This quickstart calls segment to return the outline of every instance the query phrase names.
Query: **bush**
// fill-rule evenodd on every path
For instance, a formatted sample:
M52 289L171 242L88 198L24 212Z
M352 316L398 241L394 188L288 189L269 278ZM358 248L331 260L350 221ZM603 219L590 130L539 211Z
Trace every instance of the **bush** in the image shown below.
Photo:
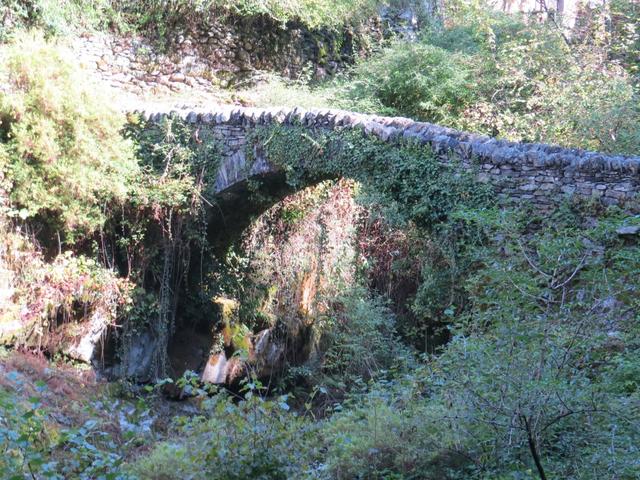
M222 480L239 480L248 478L277 480L303 477L314 455L314 446L309 441L313 428L297 415L290 413L285 397L274 401L267 401L254 394L251 388L260 386L252 383L243 401L236 403L226 395L220 394L205 401L205 416L198 416L184 422L180 428L180 437L172 441L160 443L149 454L130 465L131 472L141 479L165 479L184 478Z
M290 184L300 186L315 179L344 175L360 183L361 200L377 204L393 225L403 229L417 228L423 238L433 236L432 244L440 243L434 249L443 259L432 266L440 270L437 274L447 281L453 291L460 288L455 285L467 264L458 261L453 243L463 236L451 221L452 214L461 208L481 208L491 206L495 200L488 185L477 182L470 172L460 174L456 163L443 164L436 162L430 149L408 143L401 145L391 145L364 135L360 132L335 132L330 134L318 132L312 137L297 128L270 127L256 130L253 139L259 147L265 148L270 158L276 159L287 173ZM440 317L456 298L443 291L437 300L437 312L427 312L423 304L413 310L423 317L407 323L403 318L399 323L407 337L414 337L411 342L420 347L425 344L427 330L433 326L432 319ZM396 308L406 311L407 305L401 304ZM416 262L422 262L420 252ZM413 278L406 283L417 283Z
M379 102L382 112L392 114L396 112L436 123L450 124L456 120L465 107L474 97L474 88L471 69L467 65L463 55L449 52L441 48L425 43L416 43L396 42L369 60L362 63L356 68L354 85L350 87L349 95L355 98L370 97Z
M139 171L129 143L120 134L124 118L109 107L106 98L100 97L82 72L78 70L70 52L59 46L32 35L20 35L2 51L4 60L0 66L0 75L5 88L0 93L0 162L11 185L10 197L14 215L24 219L36 217L70 239L89 234L101 226L105 219L105 208L126 198L130 179Z
M230 2L217 0L216 3L244 15L252 15L261 14L270 16L275 19L284 23L290 20L298 20L311 28L328 27L338 27L362 19L375 12L378 2L370 0L326 0L322 1L306 0L293 2L286 0L269 0L265 2L257 0L237 0Z
M68 426L68 416L59 425L56 421L61 412L51 412L44 404L43 397L47 387L44 381L36 382L37 393L25 399L20 376L14 371L7 375L18 387L18 391L13 392L0 385L0 453L0 477L10 479L32 478L58 480L69 478L87 479L94 478L102 478L116 480L133 480L130 476L121 473L122 457L120 452L116 453L117 446L110 440L97 421L89 420L77 427Z
M599 55L590 51L589 47L569 46L548 26L513 25L505 34L503 24L498 23L495 28L503 28L495 32L495 46L487 52L474 55L474 63L478 80L478 98L463 111L456 127L499 136L515 141L544 142L617 153L634 153L640 151L640 114L637 97L630 78L624 70L614 64L609 64Z
M287 174L287 182L297 187L321 178L344 176L360 183L363 193L385 208L385 213L395 212L395 220L399 223L413 223L426 231L436 230L446 222L451 213L462 206L478 207L491 205L495 202L489 185L478 183L471 172L461 172L454 162L443 164L437 161L430 148L406 142L399 147L365 135L361 131L339 132L317 132L311 137L301 128L285 128L275 126L254 130L252 144L265 149L269 157L276 160Z
M343 404L343 409L325 422L319 433L327 449L323 464L332 479L409 479L452 478L451 471L455 469L464 470L469 463L462 453L457 453L455 440L443 419L447 411L443 405L421 397L423 370L416 374L375 383L367 394L355 396Z
M387 370L395 366L401 365L409 361L410 355L407 349L403 347L395 330L395 319L393 314L380 297L371 297L364 288L355 288L336 299L334 307L326 316L318 321L316 327L323 336L320 343L323 354L323 369L327 374L339 375L340 381L350 383L350 379L357 378L368 379L374 377L382 370Z
M115 14L111 8L111 0L6 0L0 8L0 43L4 40L13 32L21 28L27 29L31 28L43 30L47 35L64 35L72 33L78 29L90 29L103 27L115 19Z
M633 407L635 387L628 382L628 374L636 368L631 360L637 347L632 340L637 319L625 313L635 309L636 286L628 282L638 274L640 255L637 245L625 246L612 234L625 219L616 215L601 219L595 228L585 228L577 215L555 215L532 233L530 220L519 225L511 215L505 213L495 218L480 213L475 220L493 230L498 243L482 250L483 265L466 283L474 307L460 318L452 341L441 356L434 360L430 384L434 386L432 399L448 405L445 419L451 422L454 437L464 438L466 456L473 458L479 477L523 474L543 478L601 478L605 477L632 478L637 471L637 406Z
M323 426L321 434L328 451L323 461L332 478L569 478L636 478L638 470L638 387L632 376L637 372L637 286L629 279L637 277L640 266L638 245L621 242L614 233L621 224L636 224L639 219L612 212L587 228L582 213L565 206L545 222L521 213L469 211L460 215L472 229L474 221L483 226L494 240L477 249L482 263L465 284L473 308L458 316L453 339L439 354L412 373L372 385L368 393L351 397Z
M335 95L334 103L343 107L394 115L403 115L515 141L544 142L616 153L637 154L640 150L640 113L637 90L634 83L635 65L630 59L636 40L635 34L627 34L629 45L619 52L612 46L608 49L594 48L590 39L568 45L552 24L527 23L518 17L493 14L489 10L472 16L466 7L451 17L446 25L428 30L417 43L398 42L392 44L358 65L349 79L336 82L321 92L314 92L318 102ZM610 55L622 57L624 62L609 62ZM630 30L620 23L619 28Z

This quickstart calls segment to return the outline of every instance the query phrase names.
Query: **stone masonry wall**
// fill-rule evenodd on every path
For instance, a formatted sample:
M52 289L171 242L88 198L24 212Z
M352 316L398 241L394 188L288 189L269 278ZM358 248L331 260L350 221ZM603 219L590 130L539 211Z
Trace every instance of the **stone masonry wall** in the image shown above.
M564 198L573 195L586 199L595 198L607 205L628 205L637 202L640 191L640 157L613 155L549 145L529 143L515 143L460 131L399 117L383 117L336 110L268 109L221 107L213 111L139 112L146 121L156 122L168 114L175 114L193 124L212 129L215 136L224 144L224 159L219 169L216 184L216 191L221 192L250 177L275 171L276 167L269 159L260 157L250 164L245 157L246 134L258 125L281 124L285 125L300 124L307 128L335 130L357 128L386 142L415 141L430 146L441 162L450 162L454 158L459 158L461 168L474 169L480 182L491 182L502 201L528 201L543 209L556 205Z
M112 86L139 94L155 94L167 91L178 92L195 87L203 89L228 86L239 79L255 77L257 72L269 71L288 78L298 77L307 69L317 79L334 73L360 55L364 55L368 48L361 40L366 37L374 42L382 38L382 25L379 18L374 18L358 31L347 29L341 32L319 30L311 31L299 25L288 25L286 29L262 19L249 19L237 22L194 26L175 32L164 49L141 36L120 37L107 34L91 34L75 40L73 49L85 65L98 71L100 77Z
M345 66L353 63L356 58L366 55L379 46L384 38L395 37L414 38L419 27L415 10L410 4L405 8L385 8L358 26L344 26L341 30L323 29L312 30L294 20L284 25L267 16L231 16L203 19L195 23L185 21L173 26L169 37L154 41L142 35L119 36L103 33L86 34L73 42L74 50L82 62L112 86L139 94L154 94L198 88L205 90L217 87L226 87L235 81L255 78L259 72L272 72L287 78L297 78L304 74L309 74L318 79L331 75Z

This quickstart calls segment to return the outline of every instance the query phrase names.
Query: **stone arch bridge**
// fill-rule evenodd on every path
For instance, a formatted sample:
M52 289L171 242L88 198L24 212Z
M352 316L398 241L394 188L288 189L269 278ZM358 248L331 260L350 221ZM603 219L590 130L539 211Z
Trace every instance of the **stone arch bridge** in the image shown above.
M503 203L530 202L541 211L549 210L569 196L587 199L595 198L607 205L635 205L640 188L640 157L613 155L541 144L509 142L398 117L385 117L335 110L271 109L220 107L213 111L137 111L146 122L159 122L168 115L174 115L199 128L199 138L202 142L212 138L222 146L222 157L216 173L215 190L222 200L232 200L226 208L217 207L225 215L234 215L234 221L227 222L220 235L232 238L231 225L239 226L246 216L246 190L242 188L250 178L270 176L279 172L278 159L265 158L267 148L247 149L252 131L263 126L277 125L307 129L311 132L320 130L335 131L358 128L366 135L394 145L415 142L429 147L439 162L456 162L456 168L471 170L481 182L489 182ZM253 354L258 370L263 373L277 369L285 357L285 346L272 337L270 328L252 336ZM229 383L245 370L234 356L229 358L223 352L208 356L202 375L204 382Z
M543 210L558 204L564 198L572 195L582 198L596 198L608 205L635 205L640 191L640 157L612 155L540 144L507 142L399 117L384 117L334 110L264 109L220 107L213 111L137 111L145 121L155 123L170 115L177 115L188 123L207 131L207 138L214 138L222 147L222 159L216 172L215 191L223 196L250 178L278 173L277 162L264 157L263 149L256 149L250 159L246 154L250 133L257 128L270 125L301 126L310 130L328 130L361 129L365 134L389 143L401 145L405 141L414 141L430 147L440 162L450 162L453 155L459 168L472 170L481 182L491 182L497 195L505 201L529 201ZM90 319L89 333L75 339L73 344L63 350L69 357L99 365L108 323L98 314ZM132 342L131 364L116 374L149 381L151 361L157 346L148 332L141 332ZM208 356L202 375L203 380L216 383L228 382L244 370L235 357L228 359L222 353ZM255 357L260 359L262 368L274 368L283 357L283 346L272 339L270 328L252 336ZM185 344L189 352L197 349L190 336Z
M219 194L250 178L276 172L277 166L259 153L250 163L246 157L247 135L258 126L278 124L302 126L311 130L316 129L333 130L358 129L385 142L416 141L431 148L439 161L448 162L454 154L462 168L474 170L479 181L491 183L502 201L527 201L543 209L556 205L564 198L575 196L586 199L598 199L606 205L623 205L638 198L640 190L640 156L611 155L571 148L535 143L516 143L461 131L400 117L384 117L330 109L268 108L217 107L211 111L197 110L135 111L147 121L156 122L169 115L176 115L191 124L208 128L223 147L223 158L217 173L215 189Z

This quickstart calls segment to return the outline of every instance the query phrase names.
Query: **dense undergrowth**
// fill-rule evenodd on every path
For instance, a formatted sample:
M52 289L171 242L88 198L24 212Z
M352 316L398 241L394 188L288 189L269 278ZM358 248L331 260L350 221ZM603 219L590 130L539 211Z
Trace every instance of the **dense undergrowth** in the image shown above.
M468 306L447 305L452 339L442 353L417 363L411 352L386 347L393 338L393 314L360 291L340 300L339 323L328 326L331 338L321 376L316 373L312 390L262 397L262 385L256 381L247 384L241 402L220 392L202 403L197 417L177 419L171 433L156 432L153 437L161 443L128 468L117 457L109 464L109 443L99 443L100 449L87 452L84 462L67 464L64 456L77 452L64 434L60 441L44 437L21 444L22 455L37 461L30 467L46 469L37 460L54 444L63 448L55 468L82 472L113 471L113 478L125 478L124 471L141 478L315 478L491 478L515 474L536 478L535 457L548 476L567 478L634 478L637 473L638 369L637 360L637 286L634 281L640 268L638 244L617 237L616 230L639 222L614 209L593 223L591 210L566 205L546 220L528 212L463 209L451 217L472 227L479 224L483 233L467 252L475 267L460 278ZM51 421L53 412L37 404L37 394L32 401L39 422ZM82 449L94 444L95 439L82 439ZM379 330L386 336L369 342Z
M283 104L292 105L301 98L305 107L338 106L343 109L412 117L439 124L516 141L543 142L617 153L637 154L640 150L638 96L638 58L640 35L637 29L637 4L614 1L610 6L613 22L603 25L605 13L594 9L591 23L575 30L568 41L564 30L549 22L536 22L527 17L505 16L454 2L448 4L458 8L444 24L433 22L413 44L400 40L385 46L371 57L363 60L348 73L321 84L295 84L275 78L261 88L241 93L248 101L261 105ZM291 88L298 88L299 95L291 95Z
M213 188L221 150L212 132L171 117L156 125L115 113L82 81L70 56L38 35L19 35L2 48L0 103L0 169L2 179L0 271L8 273L9 299L0 308L2 341L41 357L0 351L0 474L3 478L206 479L447 479L636 479L640 473L640 315L640 244L637 235L618 233L640 226L637 205L605 208L597 202L566 201L547 213L523 205L498 206L490 187L457 170L455 161L440 165L427 148L408 142L390 145L356 131L321 132L294 126L256 128L246 152L264 151L284 172L289 194L252 180L246 193L256 208L242 235L230 239L231 226L210 223L215 211L225 211ZM566 44L553 25L538 25L461 9L440 29L428 30L416 44L395 43L337 83L341 105L405 114L516 139L542 140L613 151L638 152L636 38L627 30L599 43ZM167 353L173 336L206 323L210 342L201 356L225 353L245 367L230 390L203 384L195 372L178 373ZM97 319L110 341L96 343L94 366L121 380L98 387L91 378L78 378L67 343ZM267 376L253 358L253 342L266 332L287 347ZM304 4L277 2L259 8L279 8L282 20ZM89 11L73 1L62 5L81 14ZM166 392L184 402L165 402ZM142 362L141 349L154 346Z
M616 229L639 221L615 210L600 214L594 225L592 206L567 204L545 219L529 211L468 208L455 209L448 221L478 232L459 253L469 268L452 273L465 304L442 304L434 309L449 320L450 341L440 352L417 361L413 353L392 346L392 341L407 341L407 332L394 338L394 313L362 290L334 300L340 306L336 312L338 323L329 324L330 342L322 350L324 368L311 376L310 390L298 389L295 396L285 383L282 397L260 398L261 383L250 382L237 409L223 396L204 403L205 416L183 424L179 439L165 441L132 468L143 478L174 478L190 475L194 478L240 478L253 475L268 478L505 478L515 475L525 478L634 478L637 473L638 396L637 373L637 286L633 280L640 269L638 244L617 237ZM418 261L430 265L432 250L423 250ZM283 265L260 264L277 275ZM252 441L259 451L244 451ZM421 229L423 235L443 235ZM215 462L204 469L205 459ZM283 238L272 232L273 241ZM376 331L385 335L376 340Z
M95 30L116 29L126 33L132 31L152 31L158 33L169 33L174 27L194 22L216 22L230 16L240 17L269 17L283 26L291 20L313 29L324 28L334 29L356 24L375 14L381 2L370 0L331 0L325 1L303 0L299 1L283 0L236 0L232 1L214 0L146 0L142 1L124 0L101 0L97 1L77 0L52 1L48 0L9 0L0 7L0 38L19 28L40 28L50 35L67 35L83 29Z

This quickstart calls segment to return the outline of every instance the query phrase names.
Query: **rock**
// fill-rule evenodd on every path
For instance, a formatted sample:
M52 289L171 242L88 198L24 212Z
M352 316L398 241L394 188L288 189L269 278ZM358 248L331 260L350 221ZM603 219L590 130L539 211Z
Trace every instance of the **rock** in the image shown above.
M177 73L172 74L169 79L171 82L185 82L186 78L186 77L183 73L179 72Z
M229 385L236 382L245 376L246 372L246 366L244 361L238 357L234 357L227 359L225 353L218 353L210 356L201 375L201 380L204 382L218 384L225 384Z
M640 234L640 225L633 225L629 226L624 226L617 229L616 232L619 236L636 236Z
M283 368L285 360L285 345L274 340L272 330L267 328L254 336L248 342L249 349L247 358L232 356L229 360L224 352L215 353L209 356L201 376L203 382L218 384L233 384L246 375L247 371L252 370L258 378L266 378Z
M197 57L192 55L188 55L188 56L183 57L180 61L181 64L185 66L190 66L195 64L199 62L198 61Z
M117 56L115 62L113 63L117 66L125 68L129 67L129 66L131 62L128 57L122 56Z
M226 380L228 362L224 353L218 353L210 356L205 366L205 368L201 376L202 381L217 384L223 384Z
M328 74L326 70L323 67L317 66L314 73L314 78L317 80L323 80L327 78Z
M98 311L92 314L88 322L77 325L76 331L76 335L73 340L68 346L64 346L62 350L65 354L72 358L89 364L100 360L102 356L103 344L106 337L108 328L111 323L111 319L109 313Z
M245 50L243 49L239 49L236 56L239 61L244 64L249 64L251 60L250 54Z
M259 377L267 377L284 366L285 356L285 346L274 340L272 329L267 329L260 332L255 336L253 353L252 357Z
M158 347L153 336L149 331L145 330L133 336L129 343L125 358L122 359L122 363L117 369L117 377L128 377L142 382L152 380L152 366L154 357Z

